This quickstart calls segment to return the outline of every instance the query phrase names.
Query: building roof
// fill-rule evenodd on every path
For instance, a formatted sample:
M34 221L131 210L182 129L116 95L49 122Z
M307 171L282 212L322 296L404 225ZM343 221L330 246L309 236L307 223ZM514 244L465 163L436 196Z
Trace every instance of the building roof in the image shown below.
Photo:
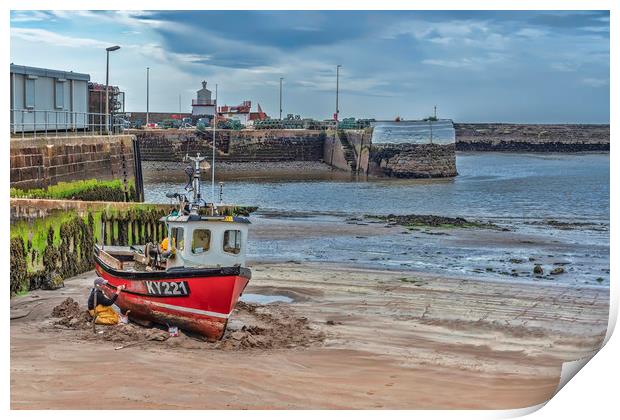
M211 91L210 90L206 88L207 82L203 80L201 83L202 83L202 88L196 92L198 93L205 92L209 92L210 95Z
M64 71L33 67L11 64L10 67L10 72L16 74L20 74L37 76L72 80L90 81L90 74L77 73L70 71Z

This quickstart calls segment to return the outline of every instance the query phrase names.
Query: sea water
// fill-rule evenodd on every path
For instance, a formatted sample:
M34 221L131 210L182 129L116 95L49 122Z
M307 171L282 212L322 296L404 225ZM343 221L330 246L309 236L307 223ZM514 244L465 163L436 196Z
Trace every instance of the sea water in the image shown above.
M452 179L421 180L373 179L287 181L283 180L227 181L224 191L224 200L235 204L259 206L260 210L252 218L254 223L263 223L264 218L295 217L301 222L311 223L315 220L343 223L352 216L400 214L431 214L494 222L533 239L503 244L467 241L467 229L459 229L442 236L435 236L419 232L358 238L339 235L325 238L294 238L275 240L250 241L249 257L258 260L290 260L347 263L377 267L405 269L482 277L530 279L536 281L560 281L597 285L609 285L609 154L538 154L464 153L457 155L458 176ZM168 202L164 193L179 190L179 183L164 181L144 186L148 202ZM538 261L550 269L561 265L567 270L562 276L539 278L532 275L532 265ZM579 227L563 230L549 227L548 220L570 223L594 223L594 227ZM522 264L509 264L508 260L523 260Z

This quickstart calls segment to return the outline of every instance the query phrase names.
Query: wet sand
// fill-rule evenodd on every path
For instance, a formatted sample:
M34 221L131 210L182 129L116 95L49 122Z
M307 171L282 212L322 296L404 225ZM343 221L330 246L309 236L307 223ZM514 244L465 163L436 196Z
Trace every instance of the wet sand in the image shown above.
M253 264L253 278L246 292L293 297L295 302L264 305L260 310L275 317L307 318L307 327L324 338L292 347L256 348L236 350L214 349L201 346L173 346L175 338L114 350L120 343L96 339L84 339L77 330L52 328L51 310L69 296L84 303L94 272L65 281L66 287L55 291L36 291L11 300L11 409L210 409L352 408L356 409L517 408L540 404L551 397L558 383L562 363L594 354L604 337L607 323L609 288L551 284L483 281L400 271L375 270L323 263Z
M217 175L216 180L221 181L241 180L248 181L262 181L267 180L271 181L312 180L351 180L352 173L333 168L325 163L317 161L269 161L235 162L217 161L216 166ZM168 181L185 182L187 178L183 171L188 164L183 162L149 161L142 161L144 183L156 183L164 180ZM210 181L211 172L207 169L202 178L205 182Z

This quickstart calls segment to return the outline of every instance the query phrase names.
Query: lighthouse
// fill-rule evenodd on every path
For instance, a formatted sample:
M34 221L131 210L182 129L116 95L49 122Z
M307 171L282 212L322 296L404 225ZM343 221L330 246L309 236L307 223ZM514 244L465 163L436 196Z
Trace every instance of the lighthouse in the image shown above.
M192 100L192 116L199 117L207 117L212 118L215 113L215 103L212 97L212 92L206 88L207 82L203 80L201 89L197 91L197 98Z

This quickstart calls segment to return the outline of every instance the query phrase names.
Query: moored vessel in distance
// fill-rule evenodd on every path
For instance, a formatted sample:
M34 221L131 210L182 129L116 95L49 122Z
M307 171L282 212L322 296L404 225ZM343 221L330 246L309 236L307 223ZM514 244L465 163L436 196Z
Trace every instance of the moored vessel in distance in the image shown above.
M126 287L116 300L118 307L133 320L140 322L151 322L176 327L205 336L208 340L218 340L223 336L229 318L251 277L251 270L245 266L245 260L249 221L244 217L220 214L222 207L206 203L200 196L200 165L205 159L199 155L192 159L194 166L187 173L191 177L185 189L193 193L192 202L183 194L169 194L168 197L178 199L178 207L159 221L165 222L167 235L161 244L149 243L143 246L126 247L95 245L95 267L98 274L107 281L106 287L111 291L122 284Z

